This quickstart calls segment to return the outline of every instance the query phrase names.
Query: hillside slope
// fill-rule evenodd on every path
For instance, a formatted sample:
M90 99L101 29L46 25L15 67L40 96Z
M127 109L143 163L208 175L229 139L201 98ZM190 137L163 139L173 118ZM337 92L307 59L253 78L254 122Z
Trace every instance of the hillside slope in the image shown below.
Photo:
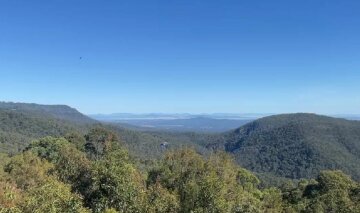
M20 110L6 109L0 108L0 152L13 153L19 152L25 147L33 140L39 138L47 136L63 136L67 133L72 132L79 132L84 133L89 129L91 125L96 124L92 120L88 123L84 123L84 120L79 123L73 120L68 120L60 119L50 113L40 113L36 111L26 110Z
M23 113L27 114L31 114L31 116L46 117L51 117L62 120L78 124L85 124L96 123L97 121L86 116L81 113L75 109L70 107L66 105L44 105L29 103L22 103L4 102L0 102L0 109L14 111Z
M285 114L263 118L250 123L231 132L222 135L222 142L213 143L207 146L216 149L222 149L233 154L237 162L246 168L259 173L269 173L278 176L295 179L307 177L315 177L320 170L329 169L340 169L358 179L360 179L360 122L334 118L312 114Z
M0 102L0 152L9 153L15 153L20 151L28 145L32 140L47 136L63 136L71 132L78 132L85 135L92 127L101 126L116 133L125 145L133 156L146 160L153 159L160 157L165 151L160 145L165 142L168 143L168 149L178 148L184 146L191 146L202 152L207 150L203 146L193 143L200 138L205 141L207 136L199 134L185 133L184 134L155 132L143 132L132 130L118 126L109 124L103 124L88 117L82 114L75 109L65 105L44 105L20 103L10 103Z
M107 124L102 124L89 118L77 111L67 106L52 106L29 104L0 103L0 152L15 153L22 150L32 140L46 136L63 136L67 133L76 131L85 134L92 128L99 125L116 132L128 148L132 155L145 160L150 160L162 156L165 150L160 144L167 143L167 149L182 147L192 147L201 153L208 153L210 149L223 150L232 154L240 165L255 172L269 176L274 176L294 179L314 177L323 169L339 169L352 176L356 179L360 179L360 122L309 114L289 114L272 116L260 119L245 125L233 131L221 134L182 133L176 132L142 132Z

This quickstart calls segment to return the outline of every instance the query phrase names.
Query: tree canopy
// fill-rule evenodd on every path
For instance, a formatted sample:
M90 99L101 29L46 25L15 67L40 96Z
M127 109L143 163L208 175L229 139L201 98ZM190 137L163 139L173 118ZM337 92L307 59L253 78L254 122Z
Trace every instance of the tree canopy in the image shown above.
M164 156L145 170L129 155L128 151L111 131L100 127L96 127L83 136L78 134L72 134L65 137L46 137L33 141L23 152L13 156L1 155L0 182L0 212L77 212L81 213L90 212L98 213L103 212L113 213L118 212L145 212L156 213L175 212L184 213L191 212L204 213L210 212L219 213L236 212L283 213L298 212L360 212L360 184L340 171L323 171L314 179L305 179L287 182L280 187L264 187L257 175L239 166L231 156L224 152L218 151L208 155L203 155L192 148L174 149L169 149ZM95 149L87 149L90 143Z

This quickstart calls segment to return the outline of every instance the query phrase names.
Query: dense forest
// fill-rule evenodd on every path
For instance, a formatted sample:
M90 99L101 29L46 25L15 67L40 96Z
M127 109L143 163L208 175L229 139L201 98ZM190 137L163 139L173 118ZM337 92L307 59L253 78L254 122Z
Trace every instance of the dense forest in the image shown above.
M312 114L294 114L269 116L249 123L235 130L218 134L187 132L143 131L136 130L109 123L101 123L87 117L76 110L67 106L57 105L53 106L32 104L10 103L0 102L0 152L15 154L22 151L32 141L47 136L62 137L69 133L77 132L83 135L91 129L97 127L102 127L115 132L131 155L148 164L163 156L163 148L161 144L167 143L167 149L192 148L203 155L208 155L214 151L221 150L226 152L233 156L239 165L254 172L262 179L263 183L280 184L289 179L315 178L321 170L332 169L342 170L356 180L360 180L360 142L360 122L334 118Z
M184 146L189 146L196 147L197 150L205 150L205 147L196 143L195 139L204 143L206 139L213 136L206 134L188 133L144 132L129 129L118 125L104 124L89 118L74 109L67 106L57 105L44 105L17 103L10 103L0 102L0 152L15 154L23 150L31 141L47 136L52 136L57 137L64 136L68 133L77 132L84 134L91 129L95 127L101 126L115 132L129 150L133 154L138 156L144 160L150 160L155 158L159 158L162 154L162 150L160 144L164 142L169 142L171 148L176 148Z
M340 169L357 180L360 180L360 122L323 116L312 114L287 114L271 116L257 120L228 133L223 134L223 141L209 145L209 147L220 149L232 154L240 165L252 171L259 173L269 173L280 177L284 177L292 179L309 178L316 177L322 169Z
M70 134L63 138L47 137L34 141L22 152L13 156L1 155L0 191L0 212L181 212L360 212L360 185L348 176L339 171L323 171L314 179L303 179L297 183L289 182L278 188L271 187L265 188L260 187L260 180L252 173L238 166L230 156L223 152L216 152L205 157L190 149L170 150L153 166L145 170L140 169L119 140L116 134L104 128L99 127L90 130L85 136L77 133Z
M75 109L70 107L66 105L44 105L36 104L22 103L4 102L0 102L0 109L6 110L10 110L15 112L28 113L35 117L51 117L65 121L79 124L83 124L96 123L97 121L90 118L84 115Z
M0 212L207 212L360 212L360 188L358 171L360 131L359 122L308 114L277 115L257 120L233 131L219 134L138 131L111 124L104 124L86 117L70 107L27 104L0 103Z

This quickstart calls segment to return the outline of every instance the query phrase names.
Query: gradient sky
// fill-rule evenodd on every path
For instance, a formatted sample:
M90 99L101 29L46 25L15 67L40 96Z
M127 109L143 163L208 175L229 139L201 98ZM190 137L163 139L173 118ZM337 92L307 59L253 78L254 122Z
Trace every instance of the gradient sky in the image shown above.
M295 112L313 112L327 114L347 113L360 113L360 0L354 0L181 0L126 0L0 0L0 101L31 102L46 104L66 104L74 107L85 113L141 112L185 112L196 113L205 112L272 113Z

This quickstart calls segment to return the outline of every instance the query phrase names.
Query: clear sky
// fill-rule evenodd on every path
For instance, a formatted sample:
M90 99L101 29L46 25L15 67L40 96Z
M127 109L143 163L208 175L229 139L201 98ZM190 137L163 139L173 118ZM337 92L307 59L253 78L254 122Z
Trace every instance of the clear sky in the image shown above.
M0 101L31 102L46 104L66 104L74 107L85 113L141 112L186 112L195 113L206 112L271 113L294 112L313 112L326 114L343 113L360 113L360 0L354 0L160 0L9 0L0 0Z

